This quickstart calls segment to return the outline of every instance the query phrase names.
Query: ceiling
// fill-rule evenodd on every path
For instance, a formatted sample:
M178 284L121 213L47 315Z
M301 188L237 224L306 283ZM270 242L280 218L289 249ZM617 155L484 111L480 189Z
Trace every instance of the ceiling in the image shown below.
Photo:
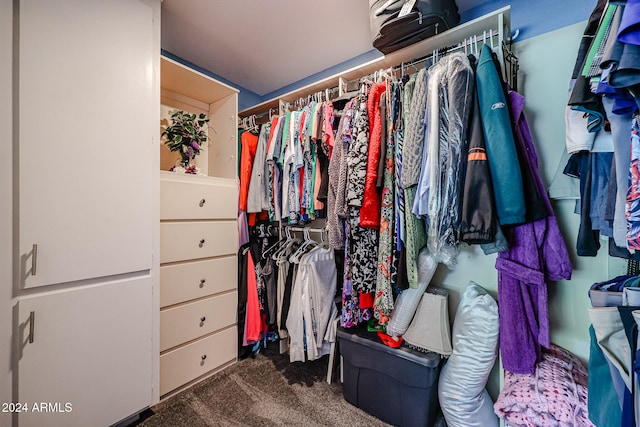
M162 49L215 74L260 96L267 94L295 82L372 50L368 18L369 4L366 0L165 0L162 4L161 43ZM484 0L457 0L458 9L463 12L488 1Z

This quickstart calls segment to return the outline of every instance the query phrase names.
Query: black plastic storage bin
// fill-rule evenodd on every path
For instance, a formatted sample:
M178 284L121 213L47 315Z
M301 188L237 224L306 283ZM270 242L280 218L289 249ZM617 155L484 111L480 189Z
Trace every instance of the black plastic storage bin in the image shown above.
M406 427L433 426L439 409L438 396L438 381L441 365L441 356L435 353L423 353L404 346L394 349L382 344L376 333L369 332L363 327L345 329L339 328L337 333L343 362L343 393L345 400L372 415L390 424Z

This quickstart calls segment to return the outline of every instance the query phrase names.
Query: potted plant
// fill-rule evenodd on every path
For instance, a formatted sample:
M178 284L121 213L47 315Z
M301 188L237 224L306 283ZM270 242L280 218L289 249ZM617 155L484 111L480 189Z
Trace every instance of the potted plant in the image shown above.
M185 169L185 172L195 174L197 173L197 167L190 162L203 150L208 138L206 128L209 121L205 114L201 113L197 115L183 111L177 110L170 113L170 125L164 127L162 136L166 138L165 143L172 152L177 152L181 155L180 166ZM177 170L173 167L172 170Z

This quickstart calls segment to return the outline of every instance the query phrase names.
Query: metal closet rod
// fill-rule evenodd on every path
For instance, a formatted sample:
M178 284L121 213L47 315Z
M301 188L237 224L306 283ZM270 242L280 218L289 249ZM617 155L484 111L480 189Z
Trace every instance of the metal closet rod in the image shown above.
M284 228L286 228L290 230L291 231L296 231L303 232L306 230L310 232L317 232L321 233L327 230L324 229L326 228L315 228L307 227L289 226L284 226Z

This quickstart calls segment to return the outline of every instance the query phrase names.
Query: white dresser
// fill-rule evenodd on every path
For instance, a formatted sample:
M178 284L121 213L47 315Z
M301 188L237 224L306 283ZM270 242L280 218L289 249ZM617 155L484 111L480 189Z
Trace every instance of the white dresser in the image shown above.
M160 263L160 395L164 396L208 375L235 361L237 356L236 308L237 304L237 185L235 180L221 178L197 176L161 171L160 198Z

